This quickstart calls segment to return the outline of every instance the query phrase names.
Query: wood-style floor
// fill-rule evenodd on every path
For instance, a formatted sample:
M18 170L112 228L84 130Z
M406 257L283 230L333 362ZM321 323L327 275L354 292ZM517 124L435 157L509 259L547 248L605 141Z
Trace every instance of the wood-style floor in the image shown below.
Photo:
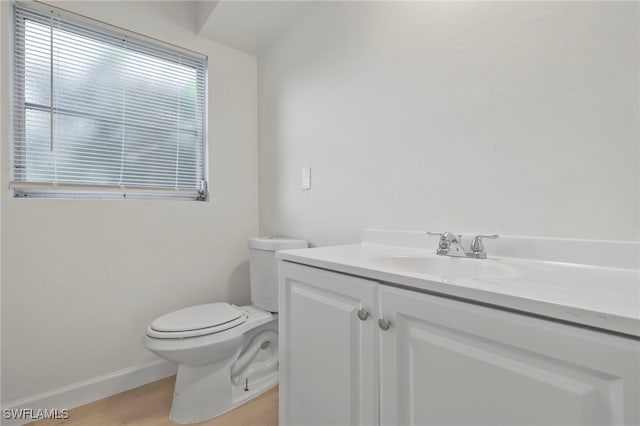
M34 426L51 426L55 425L76 426L99 426L122 425L147 426L176 426L168 417L175 380L175 376L142 386L71 410L68 420L42 420L28 424ZM196 423L203 426L278 426L278 388L276 387L231 411L206 422Z

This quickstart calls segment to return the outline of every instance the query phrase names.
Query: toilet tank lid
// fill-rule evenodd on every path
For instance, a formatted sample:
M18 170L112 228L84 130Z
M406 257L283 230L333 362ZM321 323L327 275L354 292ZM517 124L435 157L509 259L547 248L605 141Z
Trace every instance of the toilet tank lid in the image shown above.
M287 238L275 236L267 236L263 237L259 237L249 238L248 243L248 247L252 249L257 249L261 250L274 251L291 249L306 248L308 247L308 243L304 240Z

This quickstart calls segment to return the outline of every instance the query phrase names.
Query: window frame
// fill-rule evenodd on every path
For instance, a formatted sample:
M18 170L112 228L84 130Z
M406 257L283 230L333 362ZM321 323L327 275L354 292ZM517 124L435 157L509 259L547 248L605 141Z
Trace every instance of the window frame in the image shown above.
M30 2L11 1L10 72L9 79L12 86L10 92L10 182L9 186L10 196L14 198L60 198L83 199L165 199L209 201L208 93L208 57L200 53L80 15L47 5ZM70 31L79 36L120 47L114 40L127 40L127 49L143 55L175 63L172 54L180 54L181 64L192 67L196 72L196 81L203 81L197 85L196 106L196 130L176 127L176 132L196 134L197 171L201 169L199 189L187 189L174 187L92 184L78 183L34 182L26 180L26 161L22 169L16 165L16 153L27 149L26 137L16 138L16 130L26 133L26 111L33 110L47 112L53 116L57 114L81 118L90 118L101 122L118 121L107 116L74 109L54 107L26 101L26 71L25 64L26 20L30 19L40 24L52 25L46 14L56 15L70 25L78 27L82 32ZM126 125L137 128L153 127L130 123ZM24 70L20 80L16 79L17 69ZM18 17L18 8L24 12L30 16ZM20 30L23 34L20 47L17 40Z

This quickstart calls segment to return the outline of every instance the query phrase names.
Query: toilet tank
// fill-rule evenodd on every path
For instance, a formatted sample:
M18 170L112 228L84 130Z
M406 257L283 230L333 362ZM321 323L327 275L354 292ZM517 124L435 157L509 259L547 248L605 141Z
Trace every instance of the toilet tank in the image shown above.
M250 264L250 279L251 301L252 305L271 312L278 312L278 279L277 260L274 253L279 250L283 250L303 248L307 248L309 244L304 240L276 237L255 237L248 240Z

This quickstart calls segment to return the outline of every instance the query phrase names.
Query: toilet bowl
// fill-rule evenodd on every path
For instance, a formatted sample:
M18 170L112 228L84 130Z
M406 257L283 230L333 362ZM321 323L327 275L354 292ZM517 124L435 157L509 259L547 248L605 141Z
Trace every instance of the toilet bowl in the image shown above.
M276 250L307 247L307 242L300 240L267 237L249 239L252 305L238 307L227 303L211 303L193 306L178 310L157 318L148 326L143 341L144 346L161 358L178 364L178 368L170 416L173 421L184 424L205 421L230 410L276 385L278 381L277 263L274 255Z
M162 336L163 331L154 330L150 324L144 339L145 347L160 357L179 364L170 417L178 423L192 423L210 419L231 409L277 384L278 358L277 315L252 306L237 307L221 303L214 303L191 307L175 312L176 316L184 317L192 314L188 310L193 309L195 318L199 312L203 327L196 328L197 322L192 323L193 330L168 331L166 338ZM238 311L240 317L238 323L230 327L224 323L216 325L226 329L206 334L203 330L214 327L203 320L207 317L201 313L207 310L215 317L215 310ZM179 337L179 333L184 333L185 337ZM170 319L171 313L166 316Z

